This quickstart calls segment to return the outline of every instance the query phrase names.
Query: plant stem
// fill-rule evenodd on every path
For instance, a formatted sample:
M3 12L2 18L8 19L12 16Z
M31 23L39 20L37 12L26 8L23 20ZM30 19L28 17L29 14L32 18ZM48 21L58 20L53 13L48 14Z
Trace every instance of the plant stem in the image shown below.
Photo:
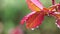
M55 0L52 0L52 5L55 5Z

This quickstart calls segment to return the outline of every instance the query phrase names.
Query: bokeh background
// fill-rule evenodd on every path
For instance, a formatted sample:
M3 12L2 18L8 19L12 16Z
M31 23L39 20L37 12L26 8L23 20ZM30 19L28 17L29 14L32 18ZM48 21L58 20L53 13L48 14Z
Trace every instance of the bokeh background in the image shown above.
M33 30L30 30L26 29L25 25L21 26L23 25L20 25L20 20L26 15L31 12L28 7L26 3L26 0L0 0L0 34L11 34L9 33L10 31L10 30L17 26L18 26L22 29L20 30L23 30L23 33L26 34L60 34L60 29L56 27L58 26L55 25L55 18L51 16L47 17L49 16L45 16L45 18L43 22L39 28L32 31ZM52 5L51 0L40 0L46 8L47 7L48 7ZM60 0L56 0L56 3L60 2Z

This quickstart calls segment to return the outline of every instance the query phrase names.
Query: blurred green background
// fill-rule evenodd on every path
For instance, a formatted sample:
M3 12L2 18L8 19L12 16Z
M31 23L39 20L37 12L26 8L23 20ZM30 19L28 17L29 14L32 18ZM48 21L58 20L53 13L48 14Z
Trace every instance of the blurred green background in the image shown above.
M6 34L7 34L9 29L14 27L21 24L19 24L19 23L22 18L26 15L31 12L28 7L26 3L26 0L0 0L0 22L3 23L4 29L3 33ZM55 25L55 18L51 16L47 17L49 16L45 16L45 18L43 22L39 28L34 30L34 31L26 29L26 28L27 27L23 26L22 30L23 28L24 34L60 34L60 29L56 27L58 26ZM47 7L48 7L52 5L51 0L40 0L46 8ZM60 0L56 0L57 3L60 2Z

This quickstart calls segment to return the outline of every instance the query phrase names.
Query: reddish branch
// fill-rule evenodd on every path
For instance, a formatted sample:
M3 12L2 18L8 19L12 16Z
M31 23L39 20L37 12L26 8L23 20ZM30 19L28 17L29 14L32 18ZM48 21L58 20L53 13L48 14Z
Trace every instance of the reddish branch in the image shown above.
M52 4L55 5L55 0L52 0Z

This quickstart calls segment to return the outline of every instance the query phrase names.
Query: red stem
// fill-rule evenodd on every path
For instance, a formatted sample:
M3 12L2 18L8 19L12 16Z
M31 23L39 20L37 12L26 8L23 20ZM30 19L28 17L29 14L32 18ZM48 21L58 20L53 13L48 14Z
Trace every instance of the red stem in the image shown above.
M52 4L55 5L55 0L52 0Z

